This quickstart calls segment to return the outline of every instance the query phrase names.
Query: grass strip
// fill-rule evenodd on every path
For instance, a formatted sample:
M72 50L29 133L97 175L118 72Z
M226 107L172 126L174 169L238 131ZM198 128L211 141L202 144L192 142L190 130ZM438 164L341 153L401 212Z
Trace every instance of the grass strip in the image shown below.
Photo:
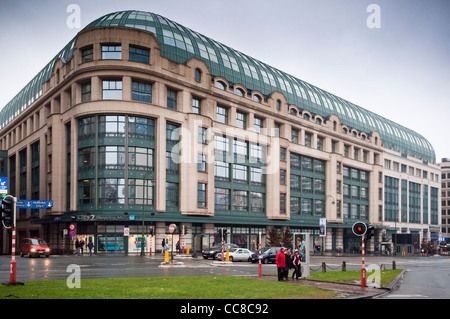
M337 294L333 291L322 289L315 287L291 285L281 282L274 282L248 278L229 276L173 276L171 277L142 277L120 278L86 279L81 279L80 288L69 288L65 280L56 280L27 282L22 286L10 286L0 285L0 299L328 299L337 298Z

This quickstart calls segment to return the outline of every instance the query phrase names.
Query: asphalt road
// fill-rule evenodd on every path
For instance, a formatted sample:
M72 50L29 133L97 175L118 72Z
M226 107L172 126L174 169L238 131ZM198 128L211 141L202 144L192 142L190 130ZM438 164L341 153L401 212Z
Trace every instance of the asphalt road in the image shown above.
M118 255L78 256L73 255L42 257L38 258L16 257L17 269L16 278L18 282L59 279L66 280L73 273L74 265L79 270L81 279L94 278L161 276L168 276L191 275L195 276L210 275L252 276L258 276L258 264L253 264L249 262L235 262L228 266L218 265L211 260L205 260L201 257L197 258L174 258L174 260L184 264L168 267L160 264L164 261L163 255L155 253L152 257L131 255ZM394 260L397 268L406 270L404 278L392 292L381 298L398 299L450 298L450 257L393 257L389 256L381 257L374 257L366 256L365 263L366 268L372 265L385 265L386 269L391 269ZM353 256L333 257L329 256L311 256L310 271L321 271L322 263L326 264L326 271L341 270L343 261L345 261L347 270L354 270L361 269L361 256ZM11 256L0 256L0 283L9 283ZM276 266L272 264L265 264L261 266L263 275L276 273Z

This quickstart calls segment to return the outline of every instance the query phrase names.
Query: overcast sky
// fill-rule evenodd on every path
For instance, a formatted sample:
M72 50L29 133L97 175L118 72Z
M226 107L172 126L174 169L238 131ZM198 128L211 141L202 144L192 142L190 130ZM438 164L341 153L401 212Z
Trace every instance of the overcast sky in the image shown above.
M450 124L450 63L450 0L359 0L229 0L225 1L207 0L167 0L123 1L107 0L33 1L15 0L0 2L0 108L7 104L83 27L100 16L114 11L135 9L159 14L314 85L403 125L419 133L429 140L435 149L438 163L444 157L450 157ZM71 3L80 6L81 29L67 27L67 20L71 13L66 10ZM379 6L379 28L368 28L367 21L375 11L366 12L371 3Z

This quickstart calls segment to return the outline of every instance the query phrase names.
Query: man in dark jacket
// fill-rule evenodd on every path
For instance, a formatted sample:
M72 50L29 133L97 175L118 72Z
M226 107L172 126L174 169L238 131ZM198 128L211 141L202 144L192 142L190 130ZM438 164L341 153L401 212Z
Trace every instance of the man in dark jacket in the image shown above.
M285 257L284 248L282 247L276 256L276 262L278 273L278 281L283 281L283 277L285 270L286 263L285 262Z

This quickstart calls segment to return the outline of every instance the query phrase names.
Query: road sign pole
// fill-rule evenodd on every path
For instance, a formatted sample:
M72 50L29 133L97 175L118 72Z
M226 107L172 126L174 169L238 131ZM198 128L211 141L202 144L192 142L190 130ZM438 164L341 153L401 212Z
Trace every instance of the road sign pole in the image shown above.
M16 283L16 266L15 255L16 235L16 197L13 197L14 201L13 202L13 215L12 236L12 255L10 265L10 284L15 285Z
M364 236L361 236L362 240L362 260L361 277L361 286L362 288L366 287L366 277L365 260L365 245Z

